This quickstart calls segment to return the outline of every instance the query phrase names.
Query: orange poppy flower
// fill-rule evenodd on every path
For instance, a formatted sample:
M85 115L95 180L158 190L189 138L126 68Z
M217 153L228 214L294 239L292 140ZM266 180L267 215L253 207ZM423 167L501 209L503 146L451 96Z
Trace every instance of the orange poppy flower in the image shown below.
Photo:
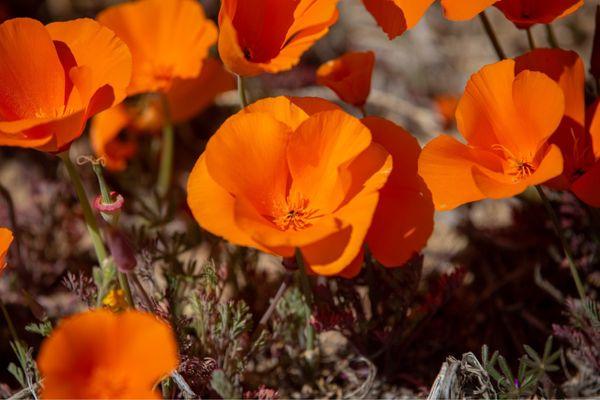
M382 146L373 142L370 130L357 119L342 111L335 104L316 98L297 98L277 97L258 101L228 119L208 142L206 149L197 162L188 180L188 203L196 220L203 228L236 244L251 247L285 257L293 257L296 248L301 250L306 265L315 273L322 275L335 275L348 266L360 251L379 200L379 191L386 181L392 166L391 158Z
M559 84L565 96L565 113L560 125L549 141L555 144L561 149L564 160L564 169L561 175L546 184L551 187L560 190L572 190L580 199L593 206L600 207L600 190L598 190L600 181L600 169L597 165L600 160L600 113L598 112L599 102L594 103L586 112L585 97L585 72L584 63L575 52L558 49L537 49L516 59L516 71L530 70L542 72Z
M254 76L265 72L276 73L290 69L298 63L301 56L319 39L325 35L338 18L337 4L339 0L222 0L219 16L219 26L220 30L218 46L220 55L227 68L232 72L241 76Z
M418 160L421 149L416 139L402 128L390 121L377 117L366 117L361 122L370 129L374 141L384 147L393 157L393 169L385 185L380 191L380 199L365 241L374 258L386 267L401 267L425 246L432 233L434 224L434 207L431 194L424 181L418 174ZM361 253L353 263L339 274L344 277L352 278L360 272L365 254Z
M486 198L499 198L510 197L524 191L528 186L541 184L561 174L563 170L563 159L559 147L548 141L560 123L565 111L565 101L562 89L544 73L529 71L515 72L515 60L506 60L487 66L471 77L456 112L458 129L466 140L466 145L447 135L442 135L429 142L422 151L419 161L419 171L432 193L435 206L439 210L449 210L462 204Z
M420 20L435 0L363 0L365 7L373 16L379 25L388 36L390 40L402 34L406 31L413 28ZM453 20L467 20L472 18L499 0L441 0L441 2L446 18Z
M92 121L90 132L92 147L97 156L105 160L107 168L114 171L126 169L127 161L137 154L137 141L135 136L146 132L155 133L163 126L163 109L160 99L154 99L146 103L142 110L122 104L105 111L96 116ZM188 120L201 112L210 105L218 94L226 91L235 89L235 81L218 60L208 57L204 63L199 77L192 79L175 79L166 95L169 106L171 120L175 123L180 123ZM126 130L134 134L123 137L118 135Z
M365 52L350 52L337 59L326 62L317 70L317 83L328 87L332 90L345 102L360 108L364 106L371 90L371 81L375 59L375 54L371 51Z
M117 315L107 310L97 309L72 316L63 320L42 344L37 361L43 380L42 398L134 399L161 398L153 387L178 367L178 353L174 334L168 325L150 314L129 310Z
M6 257L10 246L13 240L13 235L10 230L6 228L0 227L0 272L5 268L6 264Z
M449 130L455 123L455 115L458 104L459 99L455 96L451 95L439 95L434 98L434 103L439 115L440 115L443 125L444 130Z
M502 11L506 18L513 22L519 29L526 29L535 24L548 24L558 19L568 15L576 11L584 4L584 0L500 0L494 5Z
M133 74L128 91L129 95L147 92L167 92L176 78L183 79L194 79L200 74L203 62L208 55L209 49L217 41L217 30L215 24L206 17L202 7L197 0L138 0L133 2L128 2L110 7L99 14L97 20L114 31L130 48L133 58Z
M131 56L127 47L113 32L90 19L79 19L74 21L53 23L46 26L35 20L26 18L16 18L0 24L0 145L28 147L55 153L67 149L71 142L80 136L89 117L122 101L131 76Z

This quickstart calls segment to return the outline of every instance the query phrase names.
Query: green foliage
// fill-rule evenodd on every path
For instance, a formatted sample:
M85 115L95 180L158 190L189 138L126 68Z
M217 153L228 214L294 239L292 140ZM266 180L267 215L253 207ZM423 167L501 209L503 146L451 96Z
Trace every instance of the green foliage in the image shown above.
M38 334L44 337L48 337L52 332L53 328L51 321L47 320L45 320L39 323L31 323L25 326L26 331Z
M560 367L554 364L559 360L562 350L552 351L553 341L552 335L550 336L545 343L543 354L541 355L528 345L524 345L526 354L519 359L517 374L514 375L505 358L496 351L490 356L488 347L485 344L482 348L481 357L483 367L490 377L494 380L501 398L510 399L527 397L531 396L538 391L540 380L550 372L560 371Z
M32 397L37 399L36 392L36 388L38 387L40 379L40 375L35 361L33 357L33 353L34 349L30 347L26 347L22 342L11 342L11 346L18 360L19 366L13 363L9 363L8 370L15 378L19 383L23 389L29 390Z

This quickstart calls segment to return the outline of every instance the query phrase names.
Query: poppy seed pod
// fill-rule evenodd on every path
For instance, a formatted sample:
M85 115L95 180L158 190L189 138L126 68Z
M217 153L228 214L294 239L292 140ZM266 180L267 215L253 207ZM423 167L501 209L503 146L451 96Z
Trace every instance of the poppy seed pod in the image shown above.
M119 271L124 273L131 272L137 266L137 262L134 249L129 240L122 231L111 226L107 230L107 234L106 236L109 249L113 259Z
M114 191L110 193L110 198L115 200L111 203L104 203L102 200L102 195L98 195L94 200L94 208L100 212L104 220L110 224L114 225L113 221L118 221L122 209L124 204L124 200L123 196Z

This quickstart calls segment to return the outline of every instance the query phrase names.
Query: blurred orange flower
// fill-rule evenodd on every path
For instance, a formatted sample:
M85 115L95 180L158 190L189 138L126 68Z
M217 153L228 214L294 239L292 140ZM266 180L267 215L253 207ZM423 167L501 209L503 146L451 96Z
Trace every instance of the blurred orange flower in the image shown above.
M125 97L125 90L131 78L131 56L127 47L113 32L90 19L79 19L74 21L53 23L46 26L35 20L26 18L19 18L0 23L0 145L29 147L48 152L56 153L67 149L71 142L80 136L89 117L122 101Z
M92 122L90 132L92 146L97 156L105 160L107 168L114 171L126 169L127 161L137 154L137 144L136 135L141 134L158 132L163 125L163 109L160 99L155 98L145 103L141 110L136 107L122 104L105 111L96 116ZM200 76L193 79L175 79L166 95L169 106L171 120L175 123L180 123L190 119L201 112L211 104L219 93L235 89L235 81L218 60L208 57L203 64ZM133 134L119 136L124 130Z
M419 161L419 171L432 193L435 206L439 210L450 210L462 204L486 198L499 198L510 197L524 191L528 186L541 184L561 174L563 170L563 160L560 149L554 144L549 143L550 138L560 123L565 111L565 97L560 87L546 75L540 72L526 71L515 73L515 60L506 60L487 66L471 77L456 112L458 129L466 140L466 145L447 135L442 135L429 142L422 151Z
M135 311L128 311L118 314L105 310L98 309L78 314L63 320L42 344L37 361L43 380L42 398L134 399L161 398L153 387L178 367L178 352L174 335L169 326L152 315Z
M10 246L13 240L13 235L10 230L6 228L0 227L0 272L5 268L6 264L6 256L8 252Z
M128 91L129 95L147 92L167 92L175 79L194 79L200 74L203 62L208 55L209 49L217 41L217 30L215 24L205 16L203 8L197 0L135 0L110 7L97 15L97 20L114 31L130 48L133 58L133 75Z
M456 120L455 115L459 99L455 96L446 94L444 95L439 95L434 98L434 103L437 110L441 118L443 125L444 130L448 130L455 124Z
M385 267L401 267L425 246L433 230L434 222L434 207L431 194L424 181L418 174L418 160L421 149L416 139L402 128L390 121L377 117L366 117L361 122L370 129L374 141L384 147L393 157L393 169L385 185L380 191L380 197L373 220L366 237L366 243L373 256ZM362 252L353 263L339 274L344 277L352 278L360 272L364 256Z
M342 111L335 104L316 98L297 98L277 97L258 101L228 119L210 140L190 175L188 183L188 203L196 219L203 228L236 244L287 257L293 257L296 247L300 249L305 262L313 272L322 275L336 275L349 265L360 251L379 201L379 192L391 171L392 162L387 150L373 142L370 130L357 119Z
M223 62L230 71L241 76L253 76L263 73L275 73L288 70L298 63L302 54L306 51L319 39L325 35L338 18L337 4L339 0L222 0L219 16L219 25L220 31L218 47Z
M513 22L519 29L526 29L535 24L548 24L558 19L568 15L576 11L584 4L584 0L500 0L494 5L503 12L507 19Z
M402 34L406 31L413 28L420 20L435 0L363 0L365 7L373 16L382 29L388 36L390 40ZM446 18L453 20L467 20L472 18L499 0L441 0L441 2Z
M324 63L317 71L317 83L328 87L332 90L345 102L360 108L363 107L370 93L372 76L375 59L375 54L371 51L365 52L351 52L346 54L339 58Z
M561 88L565 97L565 113L560 125L549 141L557 145L561 149L564 160L564 169L561 175L547 183L547 186L560 190L572 190L580 199L593 206L600 208L600 115L598 108L600 103L596 101L586 112L585 97L585 72L584 63L575 52L558 49L537 49L516 59L516 72L527 70L543 72L557 83Z

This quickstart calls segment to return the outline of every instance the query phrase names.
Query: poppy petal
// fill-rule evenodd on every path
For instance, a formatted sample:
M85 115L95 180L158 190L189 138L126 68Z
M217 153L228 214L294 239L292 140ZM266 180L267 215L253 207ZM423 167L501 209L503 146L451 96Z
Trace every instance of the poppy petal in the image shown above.
M131 79L132 64L130 52L126 44L117 37L115 33L91 19L84 18L71 21L51 23L46 27L53 40L67 44L77 64L77 68L86 67L85 77L81 76L81 72L71 72L75 84L78 88L82 101L86 104L94 99L90 107L89 114L92 115L122 101L126 96L126 89ZM109 86L110 90L99 90L105 86Z
M214 58L210 57L204 61L199 77L192 79L175 79L167 95L171 117L173 122L182 122L190 119L211 105L218 94L235 89L235 81L232 75L225 70L220 62Z
M262 214L270 215L274 204L283 203L287 192L288 172L286 156L286 148L291 132L288 127L267 114L255 113L246 113L242 111L228 119L210 139L206 148L206 163L208 171L215 181L231 194L248 198ZM250 135L247 127L260 127Z
M434 1L435 0L363 0L365 7L373 16L379 25L391 40L408 30L414 27L424 15Z
M467 1L461 0L442 0L441 2L444 12L445 17L450 20L459 21L470 20L499 0L471 0Z
M575 181L571 187L571 191L580 199L587 204L592 207L600 208L600 160L594 164L594 166L578 179Z
M340 107L331 102L320 98L312 97L288 97L281 96L272 98L264 98L248 106L245 110L252 113L264 113L269 114L280 122L289 126L292 130L296 130L302 123L312 115L322 111L341 110Z
M66 96L66 83L64 71L49 33L41 23L35 20L27 18L17 18L6 21L0 25L0 120L5 121L51 117L63 112Z
M342 101L360 107L364 105L370 93L372 74L375 61L375 56L373 52L355 52L347 53L341 57L321 65L317 71L317 83L328 87L338 95Z
M244 246L252 247L262 249L261 245L251 238L247 231L239 228L235 220L235 197L228 192L215 181L208 172L205 161L205 157L203 154L198 160L189 176L187 186L188 200L188 204L195 218L201 225L205 229L218 236L222 237L231 242Z
M425 246L433 230L433 223L434 207L431 193L418 173L418 160L421 149L416 139L403 129L392 122L381 118L369 117L362 121L372 131L374 141L380 144L393 156L393 170L380 194L380 199L370 228L367 235L366 241L375 258L383 265L389 267L401 266Z
M91 123L90 132L90 139L92 147L96 155L104 159L106 168L112 171L120 171L126 168L127 162L126 157L122 157L109 151L109 144L118 138L119 133L125 129L132 121L132 117L123 103L102 112L95 116Z
M186 79L196 78L200 74L203 61L207 56L210 48L217 40L217 30L215 24L206 17L199 2L191 0L139 0L109 7L97 16L98 21L112 30L129 46L133 59L133 76L128 91L129 95L147 92L167 91L175 78Z
M485 196L476 184L471 171L474 166L482 165L484 168L499 171L503 170L501 160L495 154L468 146L447 135L441 135L428 143L421 152L419 159L419 173L423 178L432 194L436 210L451 210L463 204L483 199Z
M0 227L0 272L5 268L6 264L6 256L8 252L10 246L13 240L13 234L10 230L6 228Z
M311 200L312 206L317 209L333 211L342 201L345 197L345 192L338 171L339 167L352 160L365 150L371 142L371 133L359 120L341 111L336 110L317 113L302 123L291 137L287 156L289 168L293 181L291 191L296 191Z

